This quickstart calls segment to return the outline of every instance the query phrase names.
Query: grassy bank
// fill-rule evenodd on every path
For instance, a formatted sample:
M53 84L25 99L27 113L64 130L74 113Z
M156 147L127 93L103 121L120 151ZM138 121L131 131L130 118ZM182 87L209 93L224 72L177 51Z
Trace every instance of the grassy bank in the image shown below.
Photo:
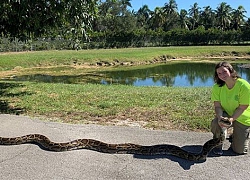
M35 83L26 82L22 83L14 82L1 82L1 111L7 113L21 113L32 116L44 116L52 120L70 123L89 123L111 125L134 125L154 129L172 129L202 131L207 131L212 117L213 117L212 104L210 101L210 88L177 88L155 87L138 87L118 85L111 86L87 84L84 85Z
M0 109L2 113L23 114L33 116L39 116L44 117L50 120L71 123L89 123L111 125L128 125L137 126L154 129L173 129L199 131L208 131L213 114L212 102L210 100L210 94L211 88L191 88L157 87L138 87L118 85L107 86L103 85L89 84L34 83L29 82L0 81ZM114 66L105 67L96 65L99 62L107 62L111 63L118 62L116 68L137 68L136 64L143 64L146 62L151 62L158 59L167 61L170 59L209 60L214 59L214 57L233 60L241 61L239 57L249 58L250 54L250 46L209 46L207 47L174 47L121 49L70 51L52 51L9 53L4 53L0 54L0 78L9 77L20 76L28 74L48 74L53 76L60 75L76 76L80 74L86 76L86 78L95 78L97 71L113 70ZM124 66L124 62L129 62L135 66Z
M83 50L79 51L48 51L28 52L6 53L0 53L0 70L12 69L18 66L23 68L41 66L68 65L94 65L98 62L104 61L110 63L117 61L121 63L127 62L138 63L142 63L146 61L152 61L156 59L161 60L176 58L181 58L196 59L200 60L205 59L216 56L220 57L231 56L250 56L250 46L191 46L189 47L169 47L147 48L138 48L116 49Z

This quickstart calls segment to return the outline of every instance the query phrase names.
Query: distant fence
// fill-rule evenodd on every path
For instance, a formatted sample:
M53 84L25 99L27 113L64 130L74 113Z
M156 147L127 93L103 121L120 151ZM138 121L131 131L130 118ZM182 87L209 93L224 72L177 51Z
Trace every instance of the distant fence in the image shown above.
M154 31L144 32L122 32L114 34L113 32L107 33L93 33L89 38L90 42L83 42L79 40L71 39L65 39L60 37L52 38L37 38L31 41L32 40L23 41L17 38L11 38L0 37L0 52L11 52L30 51L53 50L71 50L88 49L111 48L143 47L175 46L196 45L249 45L250 39L250 30L240 31L222 31L214 29L215 30L197 30L190 31L182 30L176 30L165 32L158 32Z
M0 38L0 52L12 52L31 51L51 50L74 49L78 49L81 47L80 46L79 42L72 41L59 38L61 39L40 38L33 41L21 41L17 38Z

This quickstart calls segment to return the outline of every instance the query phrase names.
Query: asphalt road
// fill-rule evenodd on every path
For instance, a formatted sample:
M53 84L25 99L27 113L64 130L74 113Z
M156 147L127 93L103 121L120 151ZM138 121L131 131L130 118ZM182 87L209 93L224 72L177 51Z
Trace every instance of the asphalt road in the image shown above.
M250 179L250 155L237 156L227 148L231 145L227 142L225 147L224 156L216 157L211 154L205 162L199 163L192 162L168 155L164 156L143 156L127 154L106 154L84 149L64 152L55 152L47 151L34 144L28 144L9 146L0 145L0 179L5 180L26 179L24 180L33 179L67 179L95 180L99 179L110 180L137 179L135 180L172 179L224 179L236 180ZM147 130L136 127L102 126L96 125L78 125L48 122L42 121L37 118L0 114L0 136L9 137L13 137L33 133L37 133L45 135L53 141L60 142L65 142L80 138L91 138L103 141L109 143L123 143L127 142L145 145L166 144L171 144L179 146L191 151L199 151L203 144L212 137L212 133L202 133L192 132Z

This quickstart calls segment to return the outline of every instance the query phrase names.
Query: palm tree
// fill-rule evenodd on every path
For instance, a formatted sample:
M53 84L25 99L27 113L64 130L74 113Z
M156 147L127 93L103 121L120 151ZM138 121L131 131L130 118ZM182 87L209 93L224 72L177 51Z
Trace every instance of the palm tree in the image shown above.
M150 18L151 11L150 10L148 6L147 5L143 5L138 11L136 15L140 26L142 27L146 25L146 24Z
M127 9L128 5L130 7L132 7L131 3L129 2L132 0L121 0L121 4L125 6Z
M232 9L229 4L228 6L227 3L223 2L220 4L219 5L215 11L216 13L216 17L218 22L218 26L219 26L221 30L225 30L229 28L231 23L231 13Z
M165 19L164 12L163 8L159 7L156 7L153 13L152 14L151 18L150 19L152 26L153 29L156 29L162 27L165 22Z
M179 17L177 4L175 0L169 0L169 3L165 3L164 7L163 8L166 19L165 24L165 30L169 30L169 29L173 28L178 20Z
M150 15L150 11L151 12L148 6L149 5L144 5L138 10L137 14L140 15L144 16L146 18L144 19L149 19Z
M132 0L122 0L120 1L121 5L121 11L123 16L127 10L127 7L132 7L131 3L129 2Z
M169 3L165 3L164 8L163 6L164 12L165 14L170 15L176 14L178 10L177 4L175 0L169 0Z
M244 18L247 17L243 14L247 12L246 11L243 6L239 6L236 10L233 10L232 15L233 28L237 30L241 27L240 26L244 24Z
M198 3L194 3L193 7L192 5L191 8L189 10L189 14L191 18L192 24L192 29L194 30L197 23L198 23L199 17L199 13L200 7L198 7Z
M203 11L201 11L200 16L199 22L206 28L204 29L208 29L214 27L215 23L215 14L210 6L205 6Z
M181 9L180 14L180 21L179 19L181 28L189 30L188 25L187 25L189 22L187 16L188 13L187 12L185 9Z

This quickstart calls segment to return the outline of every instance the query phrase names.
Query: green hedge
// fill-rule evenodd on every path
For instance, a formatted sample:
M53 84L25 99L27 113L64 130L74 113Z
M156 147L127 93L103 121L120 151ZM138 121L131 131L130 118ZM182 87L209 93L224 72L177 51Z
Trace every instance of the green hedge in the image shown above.
M249 44L250 40L250 30L238 31L234 30L224 31L216 29L205 30L202 26L194 30L177 29L166 32L162 30L152 31L139 30L128 32L117 32L115 33L110 31L106 32L94 32L89 35L90 42L84 42L79 40L75 40L67 39L61 37L47 38L38 38L32 41L22 42L15 38L0 38L0 52L13 51L22 51L33 50L37 51L42 50L51 50L74 49L82 49L115 48L138 47L148 47L171 46L194 45L238 45Z

